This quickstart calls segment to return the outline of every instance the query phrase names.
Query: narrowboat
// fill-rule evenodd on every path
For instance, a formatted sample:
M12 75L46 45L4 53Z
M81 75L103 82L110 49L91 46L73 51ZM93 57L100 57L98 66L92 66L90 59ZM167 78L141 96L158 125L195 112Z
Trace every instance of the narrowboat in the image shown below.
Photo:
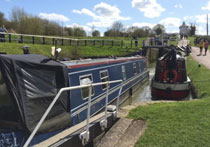
M149 73L146 67L146 58L141 56L95 59L86 59L67 61L57 61L41 55L28 54L24 55L2 55L0 57L0 147L7 146L19 147L24 145L27 139L34 129L60 89L63 88L102 82L118 80L122 80L124 82L120 83L104 84L96 86L89 88L82 88L63 92L48 115L31 142L30 142L29 146L35 145L57 134L63 130L71 127L87 119L88 97L91 94L91 104L90 115L93 116L104 109L106 92L109 88L108 104L114 103L118 95L121 86L122 88L120 102L126 99L126 95L134 90L144 79L148 78Z
M159 99L176 100L180 100L185 98L189 96L191 86L191 82L188 76L187 75L186 68L185 59L182 55L183 53L178 50L176 50L180 48L172 47L170 47L168 52L159 58L157 60L155 74L152 80L151 87L151 91L152 99Z

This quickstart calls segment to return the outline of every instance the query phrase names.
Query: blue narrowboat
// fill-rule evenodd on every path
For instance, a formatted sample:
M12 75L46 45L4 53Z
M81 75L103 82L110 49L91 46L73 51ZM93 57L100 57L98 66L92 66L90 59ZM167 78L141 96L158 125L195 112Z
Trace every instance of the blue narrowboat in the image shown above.
M105 58L101 59L87 59L67 61L60 62L41 55L36 55L28 54L26 55L0 55L0 147L7 146L11 146L16 147L23 146L27 139L58 92L61 88L96 83L118 80L123 80L122 85L120 83L104 84L98 86L92 87L91 94L91 106L90 115L92 116L104 109L105 104L106 90L109 89L108 104L114 103L117 98L121 85L122 87L120 102L126 99L127 95L132 93L140 85L138 84L149 76L146 66L146 59L140 56L132 57ZM35 145L51 137L65 129L73 126L87 119L88 97L90 93L89 88L83 88L63 92L48 115L30 144L30 146Z

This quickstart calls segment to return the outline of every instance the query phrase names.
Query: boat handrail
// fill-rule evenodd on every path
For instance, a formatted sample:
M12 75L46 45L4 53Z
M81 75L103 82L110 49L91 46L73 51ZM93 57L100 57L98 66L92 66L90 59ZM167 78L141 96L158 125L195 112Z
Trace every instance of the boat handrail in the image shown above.
M88 142L89 138L89 125L90 127L89 121L90 117L91 99L92 87L106 84L119 83L121 82L120 87L120 88L117 99L116 108L116 113L117 115L119 104L119 98L122 90L123 80L113 80L115 81L110 81L97 83L93 83L85 85L74 86L70 87L61 88L49 106L36 126L25 143L23 147L28 147L28 146L37 132L40 127L44 121L54 105L62 93L66 91L69 91L77 89L85 88L89 87L88 107L87 118L87 120L86 131L80 134L82 141L83 144L86 144ZM106 96L105 111L105 119L107 119L107 112L108 98L108 94L109 88L107 88ZM105 123L107 123L107 120L105 120Z

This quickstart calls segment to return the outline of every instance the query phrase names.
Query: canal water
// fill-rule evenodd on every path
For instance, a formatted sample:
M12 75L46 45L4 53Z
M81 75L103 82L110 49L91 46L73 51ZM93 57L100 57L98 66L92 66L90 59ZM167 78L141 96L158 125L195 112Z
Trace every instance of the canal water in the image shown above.
M153 67L149 68L149 80L145 81L137 90L137 91L134 92L132 96L130 96L122 105L121 103L121 107L128 105L133 105L131 104L139 103L143 102L152 101L151 92L151 80L153 77L155 73L155 69L156 68Z

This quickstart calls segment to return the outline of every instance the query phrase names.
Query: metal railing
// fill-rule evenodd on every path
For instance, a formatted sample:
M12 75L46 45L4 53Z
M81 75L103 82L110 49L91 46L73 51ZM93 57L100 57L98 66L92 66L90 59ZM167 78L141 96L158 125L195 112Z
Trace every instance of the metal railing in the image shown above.
M69 91L77 89L85 88L89 87L89 88L88 107L86 125L86 131L82 132L80 135L80 139L82 140L82 144L86 144L89 140L89 137L90 117L91 99L92 87L100 85L107 84L117 83L121 82L120 87L120 88L117 99L116 108L116 113L117 115L119 104L119 99L122 89L123 81L121 80L114 80L116 81L111 81L96 83L92 83L92 84L69 87L66 87L59 90L59 91L55 97L52 102L49 106L40 120L27 140L24 145L23 147L28 147L28 146L37 132L40 127L44 121L54 105L62 93L66 91ZM108 96L109 92L108 91L109 89L107 88L106 96L105 111L105 123L102 122L101 124L105 124L105 128L107 125L107 114Z

